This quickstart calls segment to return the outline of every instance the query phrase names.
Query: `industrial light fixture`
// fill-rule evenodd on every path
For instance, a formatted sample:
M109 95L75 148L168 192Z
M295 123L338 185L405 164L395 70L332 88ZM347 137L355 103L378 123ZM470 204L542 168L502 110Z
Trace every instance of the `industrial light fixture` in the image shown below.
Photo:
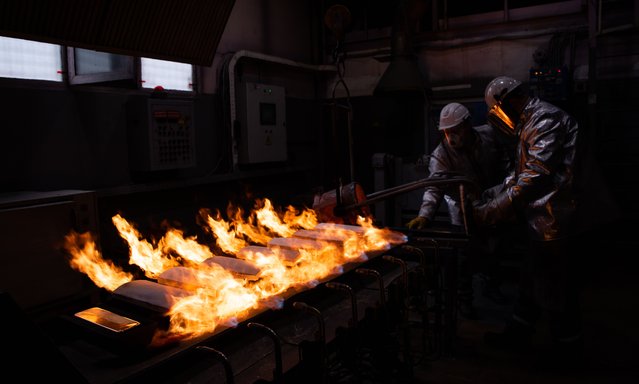
M380 79L374 91L374 96L409 96L424 97L424 80L419 65L418 59L413 50L412 33L417 20L423 12L423 8L416 7L422 3L420 1L402 0L399 4L395 21L392 28L391 41L391 50L390 63Z

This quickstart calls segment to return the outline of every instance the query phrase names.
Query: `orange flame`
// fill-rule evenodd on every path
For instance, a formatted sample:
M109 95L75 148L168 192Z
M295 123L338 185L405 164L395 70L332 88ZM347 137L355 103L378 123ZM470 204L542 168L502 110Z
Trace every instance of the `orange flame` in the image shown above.
M358 217L358 225L318 223L315 211L308 209L300 212L289 206L283 214L278 213L267 198L255 205L255 209L245 219L242 210L229 207L227 213L231 220L225 221L218 211L214 217L202 208L199 213L204 226L215 238L215 245L224 252L242 259L242 263L251 265L251 269L260 271L252 278L227 270L216 262L210 263L206 259L217 258L209 247L200 243L196 237L186 237L182 231L170 227L155 248L128 222L118 214L111 218L121 237L127 241L130 249L129 262L143 269L147 277L157 280L160 286L175 284L187 292L186 297L176 297L167 313L170 318L169 330L157 334L154 343L162 343L175 338L182 339L212 332L220 326L232 327L261 309L281 307L284 296L301 289L314 286L328 277L341 274L345 264L366 260L368 252L390 249L390 245L405 242L406 236L389 230L375 228L370 218ZM92 263L72 261L72 265L85 273L98 285L114 291L122 283L132 280L132 276L116 270L109 262L101 259L86 236L68 235L67 250L74 256L72 260L93 255ZM102 267L120 279L91 271ZM174 272L172 281L167 277L168 272ZM81 269L76 265L92 265Z
M103 259L100 253L97 249L93 236L89 233L80 234L72 230L65 238L64 247L71 255L70 264L73 268L85 274L99 287L112 291L121 285L125 283L133 280L133 275L125 272L111 262Z
M145 240L140 240L141 236L138 231L125 220L119 213L112 217L112 221L118 230L122 238L128 242L130 253L130 263L135 264L142 268L148 277L153 278L157 277L161 272L171 267L179 265L177 261L169 258L162 254L162 250L155 248Z
M170 229L158 243L159 247L166 254L170 254L172 250L180 255L184 259L194 263L199 263L213 256L211 250L207 247L198 243L195 237L185 238L182 231L175 229Z

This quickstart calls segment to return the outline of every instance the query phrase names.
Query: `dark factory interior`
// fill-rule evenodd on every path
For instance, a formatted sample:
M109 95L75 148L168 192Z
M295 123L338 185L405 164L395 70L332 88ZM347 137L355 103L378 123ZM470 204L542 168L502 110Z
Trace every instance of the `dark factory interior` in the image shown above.
M0 233L1 381L32 383L349 383L639 383L639 299L636 177L639 166L639 0L515 0L473 1L425 0L137 0L74 1L4 0L0 2L0 102L3 120L0 144ZM507 184L506 172L491 185L504 187L496 196L457 169L439 173L431 168L441 148L454 145L444 117L452 103L461 104L463 126L487 126L498 137L517 185ZM569 244L548 263L567 273L558 278L548 266L548 290L564 287L578 299L579 348L556 338L556 308L540 314L524 348L511 333L513 323L531 325L519 316L531 259L542 244ZM531 124L538 112L516 112L514 125L503 127L496 112L516 98L560 109ZM542 239L531 237L545 225L551 228L570 212L553 199L565 201L578 213L565 221L584 230L564 241L563 232L545 232ZM425 218L426 193L434 188L446 194ZM514 86L499 94L487 92L502 75ZM486 251L478 245L491 230L502 236ZM564 291L543 291L547 302L561 301ZM517 211L505 221L495 222L504 205ZM463 223L453 223L453 203ZM557 221L534 215L546 211ZM553 132L537 132L552 123Z

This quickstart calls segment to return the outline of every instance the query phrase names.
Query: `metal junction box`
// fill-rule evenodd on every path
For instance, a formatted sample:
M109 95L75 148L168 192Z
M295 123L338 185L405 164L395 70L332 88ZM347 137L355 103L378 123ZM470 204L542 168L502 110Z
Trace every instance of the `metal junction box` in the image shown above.
M196 163L195 144L195 132L193 106L193 102L189 100L178 100L156 99L151 98L127 103L127 121L129 132L129 144L130 168L135 171L156 171L194 167Z
M247 82L241 95L239 104L240 108L239 113L240 128L236 136L239 154L239 162L243 164L287 161L285 90L284 87Z

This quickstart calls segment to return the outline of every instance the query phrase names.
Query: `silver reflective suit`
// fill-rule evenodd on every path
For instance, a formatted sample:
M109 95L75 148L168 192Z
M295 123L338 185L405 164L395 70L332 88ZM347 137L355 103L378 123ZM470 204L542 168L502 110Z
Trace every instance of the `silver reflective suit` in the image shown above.
M524 107L517 128L519 139L516 150L514 173L506 182L505 189L485 206L482 213L484 223L489 224L495 223L510 215L516 210L522 209L533 240L550 241L571 235L574 228L574 216L577 205L572 189L573 185L578 125L572 117L557 107L532 96Z
M493 128L488 125L472 127L475 139L471 148L455 149L448 145L447 140L443 140L430 155L429 168L430 175L453 173L461 174L474 181L479 189L478 191L467 191L471 199L478 198L481 191L502 182L507 172L508 162L506 152L499 141ZM459 204L459 192L456 186L444 189L439 187L429 187L425 189L419 215L432 220L443 198L447 203L451 224L461 226L463 221Z

